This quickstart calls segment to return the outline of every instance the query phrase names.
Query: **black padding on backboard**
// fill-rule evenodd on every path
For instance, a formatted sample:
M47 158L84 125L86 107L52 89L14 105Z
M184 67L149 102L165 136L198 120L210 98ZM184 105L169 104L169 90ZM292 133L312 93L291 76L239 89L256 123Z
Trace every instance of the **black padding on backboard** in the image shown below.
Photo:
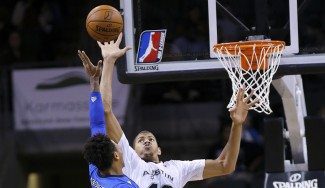
M264 126L265 148L265 169L267 173L269 173L284 172L284 162L285 158L284 153L284 145L283 130L284 122L283 118L270 118L268 119L264 119Z
M307 145L308 157L308 163L309 171L324 170L325 170L325 120L324 118L316 117L306 117L305 120L305 133Z

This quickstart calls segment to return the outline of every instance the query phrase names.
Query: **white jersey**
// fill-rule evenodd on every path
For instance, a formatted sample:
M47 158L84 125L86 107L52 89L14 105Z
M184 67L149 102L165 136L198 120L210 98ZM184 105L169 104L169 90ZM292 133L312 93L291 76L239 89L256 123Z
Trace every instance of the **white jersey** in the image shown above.
M165 162L161 162L157 164L152 162L146 162L140 158L134 150L129 145L129 143L124 134L123 134L118 144L122 151L123 155L124 164L123 173L137 183L140 188L183 188L188 181L203 180L203 172L205 164L205 160L182 161L176 160L172 160Z

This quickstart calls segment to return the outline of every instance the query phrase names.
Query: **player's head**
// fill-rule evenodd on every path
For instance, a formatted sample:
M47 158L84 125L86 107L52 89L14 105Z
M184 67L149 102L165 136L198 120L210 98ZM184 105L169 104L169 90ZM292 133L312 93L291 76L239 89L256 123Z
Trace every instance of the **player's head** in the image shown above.
M124 166L121 152L117 144L111 140L110 139L107 135L99 134L97 134L89 138L84 147L84 151L83 152L84 158L87 162L96 166L100 171L104 171L113 168L111 167L117 168L121 168Z
M148 162L159 162L159 155L161 155L161 150L158 145L156 137L151 132L147 131L141 131L135 138L134 143L133 141L134 148L139 157Z

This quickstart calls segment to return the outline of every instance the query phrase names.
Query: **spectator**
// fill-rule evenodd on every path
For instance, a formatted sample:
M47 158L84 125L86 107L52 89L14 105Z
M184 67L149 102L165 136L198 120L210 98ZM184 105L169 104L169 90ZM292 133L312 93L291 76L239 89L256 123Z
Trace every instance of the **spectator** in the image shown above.
M22 56L21 43L21 37L19 32L14 30L15 31L10 32L7 41L8 44L6 48L2 53L1 57L3 65L5 65L9 66L14 63L16 63L22 60L23 54Z

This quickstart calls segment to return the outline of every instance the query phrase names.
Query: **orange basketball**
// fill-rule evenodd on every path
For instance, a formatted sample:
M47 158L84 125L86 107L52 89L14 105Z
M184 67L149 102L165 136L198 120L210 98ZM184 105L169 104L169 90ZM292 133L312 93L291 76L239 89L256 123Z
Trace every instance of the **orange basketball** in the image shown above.
M117 39L118 35L122 32L123 26L123 20L121 15L120 12L113 7L108 5L101 5L92 9L89 13L86 20L86 28L88 33L94 40L102 42L108 42Z

